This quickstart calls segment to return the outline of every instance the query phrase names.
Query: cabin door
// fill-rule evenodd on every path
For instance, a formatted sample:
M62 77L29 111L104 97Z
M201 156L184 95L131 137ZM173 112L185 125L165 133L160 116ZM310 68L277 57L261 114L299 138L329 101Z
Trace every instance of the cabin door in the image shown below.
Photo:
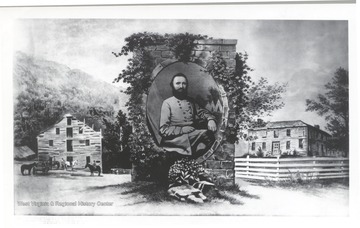
M73 157L71 156L67 156L66 159L70 164L71 166L73 162Z
M89 164L90 162L90 156L86 156L86 164Z
M272 142L272 153L273 155L277 155L280 154L280 142L278 141L274 142Z

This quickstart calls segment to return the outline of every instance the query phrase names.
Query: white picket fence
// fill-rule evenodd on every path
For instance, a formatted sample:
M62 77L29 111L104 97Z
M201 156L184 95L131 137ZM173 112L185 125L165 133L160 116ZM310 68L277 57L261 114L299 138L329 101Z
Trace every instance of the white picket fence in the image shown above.
M235 177L248 179L267 180L282 180L291 178L312 179L326 179L345 178L349 177L349 158L321 157L288 158L249 158L249 156L245 158L235 157Z

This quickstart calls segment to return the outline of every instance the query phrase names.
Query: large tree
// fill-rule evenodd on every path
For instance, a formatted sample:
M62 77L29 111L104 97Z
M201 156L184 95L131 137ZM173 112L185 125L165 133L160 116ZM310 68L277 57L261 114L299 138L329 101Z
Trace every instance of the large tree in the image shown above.
M313 100L309 99L306 100L306 104L307 106L306 111L313 111L320 115L320 116L324 116L327 121L326 129L330 131L333 136L329 143L330 149L333 149L343 151L347 155L349 151L349 83L348 72L346 69L339 67L336 71L331 81L324 86L326 90L325 94L318 94L317 99Z

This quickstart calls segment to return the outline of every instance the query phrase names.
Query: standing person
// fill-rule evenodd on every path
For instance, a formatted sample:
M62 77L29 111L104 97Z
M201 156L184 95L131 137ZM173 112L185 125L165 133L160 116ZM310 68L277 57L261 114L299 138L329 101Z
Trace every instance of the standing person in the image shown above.
M179 73L174 75L170 83L171 89L172 87L173 96L163 101L161 109L160 126L159 132L162 138L161 145L166 151L175 152L183 156L191 156L192 158L196 158L204 154L212 145L215 140L214 133L217 129L215 118L209 111L200 107L192 98L188 97L187 91L188 87L188 80L184 74ZM197 123L201 120L206 121L207 123L207 129L200 129Z

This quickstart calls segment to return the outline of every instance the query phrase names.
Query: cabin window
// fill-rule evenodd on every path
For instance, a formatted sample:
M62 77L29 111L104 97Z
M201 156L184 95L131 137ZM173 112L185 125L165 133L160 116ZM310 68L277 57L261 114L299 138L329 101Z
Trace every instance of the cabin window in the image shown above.
M266 142L263 142L262 145L262 150L266 150Z
M286 149L290 149L290 141L287 141L286 144Z
M83 127L79 127L79 134L83 134Z
M67 125L71 125L71 119L72 121L71 117L68 117L67 120Z
M86 146L90 146L90 140L86 140L85 142Z
M73 157L71 156L67 156L66 159L68 162L72 163L73 161Z
M291 136L291 129L287 129L286 131L286 135L289 136Z
M299 139L299 148L302 149L303 149L303 139Z
M67 137L73 137L73 129L71 128L67 128L66 130L67 134Z
M274 132L274 138L278 138L279 137L279 133L276 129Z
M56 128L56 134L59 135L60 133L60 128Z
M252 149L254 152L255 148L255 142L252 142L251 150Z
M49 146L53 146L53 140L49 140Z
M67 140L67 150L68 152L72 152L73 151L73 147L72 140Z

